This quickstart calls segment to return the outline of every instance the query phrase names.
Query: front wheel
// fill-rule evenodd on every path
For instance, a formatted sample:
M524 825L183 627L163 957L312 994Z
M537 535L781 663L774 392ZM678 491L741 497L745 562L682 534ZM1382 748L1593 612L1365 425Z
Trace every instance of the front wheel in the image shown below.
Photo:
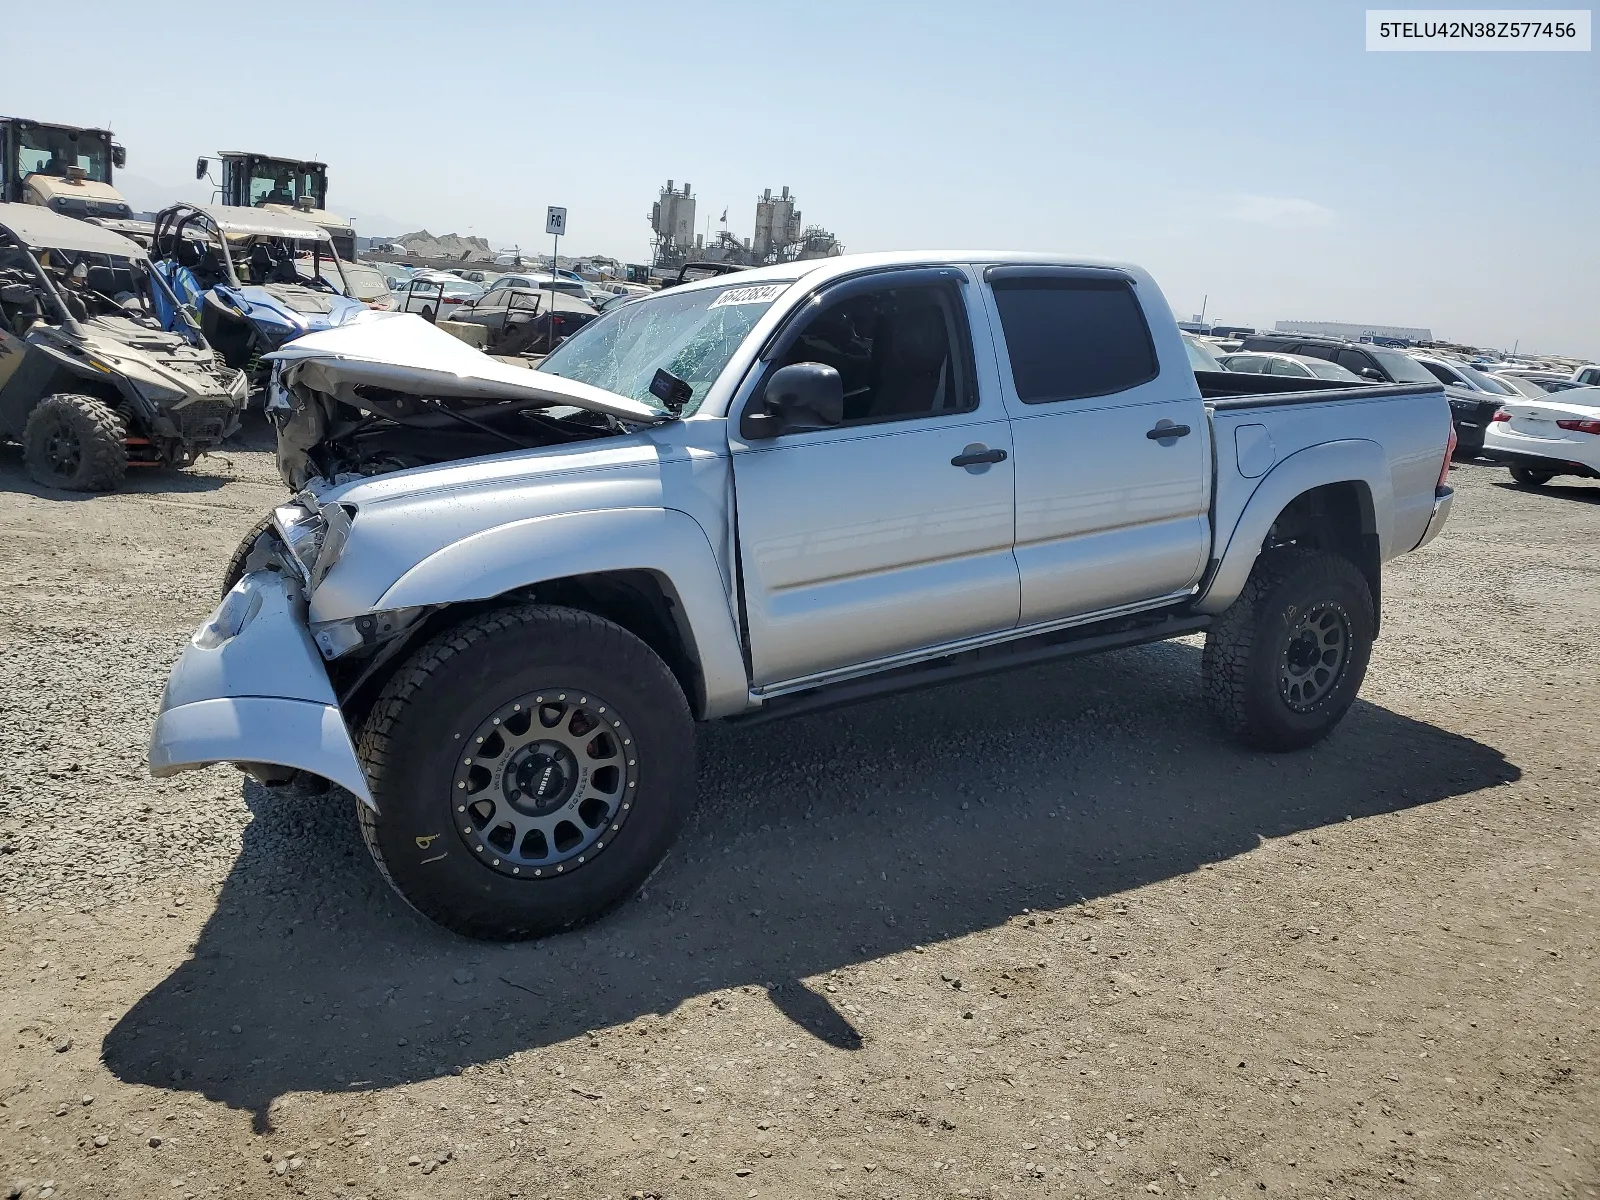
M224 572L220 594L225 597L244 576L247 562L258 541L265 533L273 528L273 513L269 512L251 527L234 551Z
M1553 477L1552 473L1534 470L1523 466L1511 466L1509 470L1512 480L1521 487L1534 488L1540 488L1548 484Z
M30 412L23 435L25 461L34 480L45 486L77 491L111 491L123 481L127 467L124 421L106 401L88 395L58 394L45 397Z
M566 929L597 917L639 888L664 857L691 809L694 778L693 722L681 688L662 660L633 634L591 613L565 608L531 605L474 616L424 644L385 686L364 728L358 746L376 806L356 805L365 841L383 875L408 903L426 917L466 937L519 940Z
M1354 701L1365 675L1375 631L1375 616L1370 590L1359 570L1345 558L1315 550L1292 548L1267 551L1258 560L1242 593L1208 630L1203 659L1204 689L1212 711L1226 731L1249 744L1274 751L1301 748L1321 740L1338 724Z

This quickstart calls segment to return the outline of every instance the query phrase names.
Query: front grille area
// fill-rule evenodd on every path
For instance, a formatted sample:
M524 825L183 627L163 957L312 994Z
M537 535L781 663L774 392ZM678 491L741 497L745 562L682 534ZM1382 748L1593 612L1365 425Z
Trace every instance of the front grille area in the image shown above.
M207 442L220 441L230 429L236 418L236 408L229 399L200 399L173 410L169 414L177 428L179 436L186 441Z

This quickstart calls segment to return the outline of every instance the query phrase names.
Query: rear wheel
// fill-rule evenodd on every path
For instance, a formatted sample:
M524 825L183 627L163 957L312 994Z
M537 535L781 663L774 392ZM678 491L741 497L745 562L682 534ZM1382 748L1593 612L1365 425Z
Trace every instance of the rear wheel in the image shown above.
M638 888L660 863L689 814L694 780L693 722L679 684L659 657L634 635L588 612L548 606L526 606L473 617L424 645L382 690L358 742L377 808L357 804L363 836L385 879L421 914L465 936L501 940L525 939L571 927L599 916Z
M1512 480L1521 487L1534 488L1540 488L1547 484L1554 477L1553 473L1534 470L1523 466L1511 466L1509 469Z
M24 431L25 459L32 478L41 485L73 491L107 491L115 489L125 477L127 462L124 421L105 401L85 395L57 394L44 398L30 413Z
M1205 690L1212 711L1228 732L1253 746L1280 751L1308 746L1325 737L1349 710L1364 679L1375 629L1373 603L1365 579L1349 560L1321 551L1291 548L1265 552L1258 560L1241 596L1209 628L1203 659Z

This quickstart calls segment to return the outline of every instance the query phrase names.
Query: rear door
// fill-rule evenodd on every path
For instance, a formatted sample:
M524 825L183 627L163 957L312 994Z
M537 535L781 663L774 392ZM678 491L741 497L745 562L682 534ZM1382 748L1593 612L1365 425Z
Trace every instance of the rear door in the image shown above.
M836 285L806 304L760 368L746 405L753 403L766 377L783 365L815 361L838 369L845 386L845 421L841 426L746 442L739 437L739 411L729 417L753 684L760 688L1015 627L1019 609L1019 580L1013 553L1014 487L1011 434L987 346L976 356L967 299L972 287L961 270L951 267L877 272Z
M1027 625L1145 602L1187 589L1199 579L1209 553L1210 441L1207 411L1160 296L1152 302L1165 327L1159 353L1132 276L1116 270L1006 265L987 268L985 296L991 310L1003 400L1011 419L1016 461L1017 519L1016 557L1021 579L1021 624Z

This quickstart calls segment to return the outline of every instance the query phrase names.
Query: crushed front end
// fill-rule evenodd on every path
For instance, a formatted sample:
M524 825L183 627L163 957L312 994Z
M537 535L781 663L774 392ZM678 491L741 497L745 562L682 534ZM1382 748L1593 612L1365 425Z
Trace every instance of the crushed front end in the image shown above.
M300 771L338 783L370 805L372 797L324 661L349 651L342 625L315 632L308 623L307 596L339 555L351 520L339 505L321 505L308 493L274 511L273 529L257 540L241 577L204 625L190 638L166 686L149 748L150 773L162 777L223 762L233 763L264 783L281 783Z

